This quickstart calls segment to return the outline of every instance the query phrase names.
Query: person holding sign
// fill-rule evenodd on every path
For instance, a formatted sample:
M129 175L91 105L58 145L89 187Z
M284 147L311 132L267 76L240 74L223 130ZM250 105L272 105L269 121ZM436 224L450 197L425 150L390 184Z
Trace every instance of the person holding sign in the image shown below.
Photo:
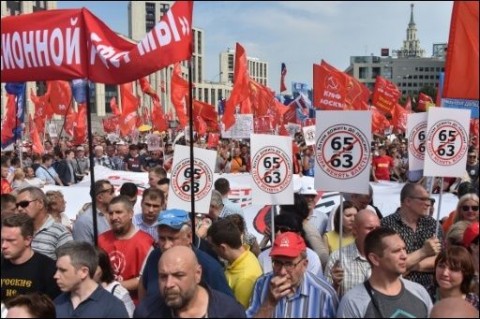
M342 248L354 242L353 228L355 217L358 211L351 201L345 201L343 204L343 212L340 211L341 205L336 209L334 219L334 230L325 233L323 237L325 244L328 248L330 254L340 248L340 218L343 218L343 225Z

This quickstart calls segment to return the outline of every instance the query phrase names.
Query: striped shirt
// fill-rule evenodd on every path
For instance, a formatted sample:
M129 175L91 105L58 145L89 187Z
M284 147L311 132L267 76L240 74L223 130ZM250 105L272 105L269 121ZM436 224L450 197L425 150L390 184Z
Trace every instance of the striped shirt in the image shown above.
M339 304L336 293L330 284L310 272L306 271L303 277L303 281L292 297L283 297L278 301L273 314L273 318L334 318ZM250 306L246 311L246 316L250 318L254 317L259 311L261 306L269 294L270 282L274 273L269 273L260 277L257 281L254 288L253 295L250 301Z
M132 221L136 228L142 230L147 233L153 238L156 243L158 242L158 234L157 227L152 225L149 225L144 222L142 218L142 214L137 214L133 216L133 221Z
M344 276L340 286L339 296L343 296L348 291L355 286L367 280L371 274L371 267L366 258L361 256L355 243L354 243L342 248L342 267L344 271ZM331 271L335 263L339 258L339 250L335 250L330 256L325 269L325 276L328 282L333 285L333 281Z
M47 219L37 232L33 235L32 246L33 250L37 252L47 256L55 260L57 259L56 257L55 250L66 243L73 240L71 233L67 229L66 227L59 223L55 222L52 216L48 215Z

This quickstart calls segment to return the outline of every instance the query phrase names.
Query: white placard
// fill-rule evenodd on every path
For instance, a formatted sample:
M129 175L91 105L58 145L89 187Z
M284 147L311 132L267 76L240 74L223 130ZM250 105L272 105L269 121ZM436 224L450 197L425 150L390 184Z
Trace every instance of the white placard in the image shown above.
M307 146L314 145L316 140L315 137L315 131L316 127L313 125L309 126L303 127L303 133L305 141L305 142Z
M424 167L424 176L450 177L461 177L465 176L469 136L469 132L470 110L442 108L437 107L433 107L428 109L428 116L426 140L426 149Z
M51 138L58 137L57 128L56 123L54 122L50 122L48 125L48 133L50 137Z
M315 189L327 191L336 191L363 194L368 194L368 189L371 165L370 160L371 136L371 111L316 111L316 118L315 168Z
M407 115L407 127L406 134L408 141L408 152L409 170L422 170L424 166L425 144L426 140L427 128L427 115L426 111L421 113L415 113Z
M182 209L191 212L191 191L192 185L191 181L190 154L190 147L182 145L176 145L175 150L171 174L167 208L170 209L175 208ZM211 194L213 189L214 177L214 171L217 152L194 147L194 161L193 174L195 178L193 185L195 193L194 197L195 205L195 212L204 213L209 213Z
M235 116L236 120L234 124L229 130L225 130L222 124L222 133L221 131L222 138L243 139L249 139L251 134L254 132L254 127L253 114L236 114Z
M253 183L252 186L252 197L253 203L257 205L284 204L294 204L293 191L292 149L292 143L290 137L259 134L251 134L251 171Z
M148 151L154 151L161 150L163 142L161 136L156 134L150 134L146 136L147 147Z

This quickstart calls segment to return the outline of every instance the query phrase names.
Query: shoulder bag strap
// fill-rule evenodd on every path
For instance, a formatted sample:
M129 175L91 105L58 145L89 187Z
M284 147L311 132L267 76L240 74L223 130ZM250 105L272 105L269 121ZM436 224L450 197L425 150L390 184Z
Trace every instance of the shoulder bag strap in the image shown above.
M373 290L368 280L367 279L364 283L364 286L372 301L374 307L379 316L379 318L385 318L385 317L382 312L379 304L377 299L375 298L373 294Z

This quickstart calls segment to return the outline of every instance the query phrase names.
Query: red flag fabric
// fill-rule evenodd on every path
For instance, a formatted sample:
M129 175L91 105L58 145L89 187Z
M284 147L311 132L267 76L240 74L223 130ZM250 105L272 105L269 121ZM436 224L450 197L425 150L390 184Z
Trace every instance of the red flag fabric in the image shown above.
M141 120L142 124L146 124L150 123L150 113L149 109L145 106L144 106L142 107L141 108Z
M395 84L387 80L380 76L377 76L374 89L372 100L372 104L381 112L385 114L391 114L394 108L397 103L401 93Z
M74 144L82 144L85 142L87 135L87 108L86 104L82 103L78 105L78 109L77 116L75 122L73 138Z
M53 114L53 110L52 110L49 102L48 101L48 96L46 95L40 96L36 96L32 89L30 92L30 100L34 103L35 107L34 122L35 120L36 129L40 132L44 132L46 120L51 118Z
M259 117L267 115L271 107L274 103L273 101L275 97L273 92L267 87L251 79L249 85L250 92L250 96L249 96L252 107L253 115Z
M313 64L313 87L314 89L313 104L317 109L324 110L344 110L346 106L345 102L347 91L346 92L347 83L347 79L345 74L322 60L322 65Z
M139 81L142 92L150 96L152 99L160 101L159 97L155 91L151 86L148 80L148 77L142 77L144 78L140 78Z
M48 96L51 107L54 113L60 115L65 116L67 111L73 102L72 97L72 93L70 83L66 81L47 81L47 93L44 95Z
M218 120L218 116L214 106L208 104L194 99L193 104L193 114L194 118L200 117L205 123L206 127L206 131L211 132L219 132Z
M73 107L72 107L70 108L69 108L68 112L65 116L64 121L64 129L66 133L73 137L74 137L74 127L75 127L78 115L76 111L75 111Z
M280 89L280 93L281 93L287 90L287 88L285 84L285 79L287 72L286 66L285 63L282 63L281 66L281 74Z
M119 122L120 116L114 115L113 115L102 120L103 128L106 133L112 133L116 132L119 126Z
M44 154L44 147L41 141L41 139L35 123L33 119L31 113L29 116L29 128L30 136L32 143L32 149L33 153L38 154Z
M6 107L5 116L2 122L1 129L1 139L2 143L10 139L14 136L13 131L15 129L16 125L15 120L16 122L16 103L15 99L16 99L14 95L7 94L7 100Z
M112 97L110 101L110 107L113 115L117 116L121 114L119 110L118 103L117 105L116 97Z
M296 105L295 103L291 103L287 106L288 110L284 113L283 120L283 122L286 123L295 123L297 122L296 109Z
M207 143L207 147L210 148L216 148L218 145L220 138L219 134L217 133L209 133L208 136Z
M160 132L162 132L167 131L168 127L168 122L160 104L160 102L154 100L152 109L151 113L152 117L152 125L154 129Z
M385 115L380 112L377 108L373 107L371 108L372 112L372 133L380 135L384 135L385 130L391 125L385 116Z
M454 1L453 6L446 60L445 67L445 76L443 92L443 98L449 98L466 99L479 100L479 40L479 1Z
M1 55L2 63L1 82L17 82L47 80L67 80L87 78L96 83L119 84L133 81L150 74L176 62L189 59L192 54L192 21L193 1L176 1L169 10L148 34L139 43L133 43L119 36L85 8L81 9L49 10L14 16L8 16L1 19L1 34L2 40ZM32 43L42 43L46 45L32 47Z
M235 115L235 109L237 105L241 106L242 102L244 102L249 96L249 79L247 64L247 58L246 53L243 47L238 43L236 43L235 60L234 85L231 94L229 98L225 103L225 109L224 114L222 120L224 124L226 130L230 128L235 122L234 113ZM246 112L245 107L244 108L244 112Z
M353 77L347 75L347 93L345 101L346 103L346 109L353 110L369 110L368 101L371 93L369 89L363 84L359 81Z
M394 129L398 134L403 133L406 131L407 119L408 112L401 105L397 103L394 108L394 112L393 110L392 115L391 125L392 124Z
M407 112L408 113L412 113L412 102L410 96L407 96L407 99L404 107Z
M185 128L188 124L188 117L186 111L186 105L189 95L189 83L181 75L181 68L179 63L176 63L172 74L171 85L171 100L173 105L174 105L178 120L179 120L179 128Z
M435 106L435 104L433 101L432 97L429 96L421 92L419 94L417 106L417 112L424 112L431 106Z
M122 106L122 116L125 116L129 114L138 110L139 106L139 100L133 93L133 83L129 82L131 83L127 83L120 85L120 94Z
M137 122L138 116L136 112L132 112L126 115L122 115L119 119L119 124L120 132L122 136L128 136L137 126Z

